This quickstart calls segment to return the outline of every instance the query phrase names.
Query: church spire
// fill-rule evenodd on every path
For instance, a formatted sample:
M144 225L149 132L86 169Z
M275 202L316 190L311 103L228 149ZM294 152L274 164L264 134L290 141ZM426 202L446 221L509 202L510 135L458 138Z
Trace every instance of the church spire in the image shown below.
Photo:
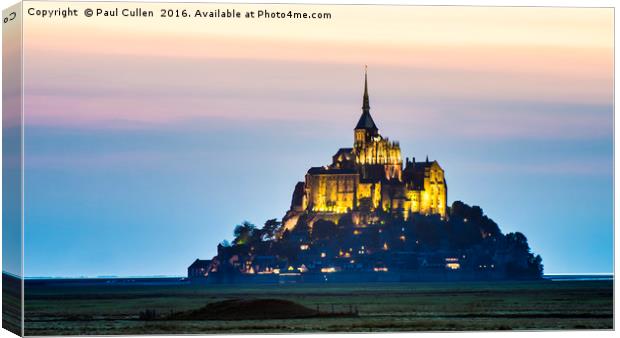
M373 120L370 114L370 110L368 90L367 71L367 65L365 69L364 93L363 98L362 114L355 128L356 129L363 129L371 132L372 136L378 133L378 129Z
M363 103L363 107L362 105L363 112L369 112L370 108L369 103L368 86L367 75L367 65L365 65L365 79L364 86Z

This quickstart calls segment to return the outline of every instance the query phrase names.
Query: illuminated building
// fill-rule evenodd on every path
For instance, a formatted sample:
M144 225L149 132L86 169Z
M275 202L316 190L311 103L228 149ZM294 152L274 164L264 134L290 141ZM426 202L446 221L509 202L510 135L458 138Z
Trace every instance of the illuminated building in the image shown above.
M284 218L285 228L292 229L301 213L313 213L315 220L321 218L337 222L340 216L348 212L356 213L357 223L368 223L369 218L364 216L380 210L394 214L401 214L406 220L413 212L427 215L436 214L445 219L447 203L447 186L443 170L437 161L428 161L416 162L414 157L411 161L407 158L403 164L399 143L382 136L370 113L367 74L366 72L364 87L362 114L354 130L353 148L340 148L333 157L330 165L309 168L304 181L297 184L293 194L291 209Z

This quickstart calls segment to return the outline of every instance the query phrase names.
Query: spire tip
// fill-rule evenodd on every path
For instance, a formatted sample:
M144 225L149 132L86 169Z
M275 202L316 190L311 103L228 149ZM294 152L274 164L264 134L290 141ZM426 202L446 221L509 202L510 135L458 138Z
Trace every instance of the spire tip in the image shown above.
M370 108L369 103L368 90L367 71L367 65L365 65L365 69L364 86L363 104L362 109L365 111L369 111Z

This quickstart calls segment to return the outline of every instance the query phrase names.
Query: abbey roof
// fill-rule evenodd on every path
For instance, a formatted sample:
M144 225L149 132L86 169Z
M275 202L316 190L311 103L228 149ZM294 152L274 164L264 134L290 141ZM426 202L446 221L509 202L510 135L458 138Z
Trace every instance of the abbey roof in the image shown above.
M369 110L364 110L355 128L356 129L379 130L378 129L371 116Z
M362 129L378 131L378 129L370 114L370 110L368 90L367 71L365 73L364 93L363 96L363 103L362 110L363 112L355 128L356 129Z

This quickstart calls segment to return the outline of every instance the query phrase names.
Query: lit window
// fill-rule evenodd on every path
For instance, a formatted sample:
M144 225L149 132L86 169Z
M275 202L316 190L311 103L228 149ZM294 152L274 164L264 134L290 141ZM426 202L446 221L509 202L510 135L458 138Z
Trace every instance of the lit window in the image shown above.
M460 268L460 264L458 263L447 263L446 266L446 268L453 270L456 270Z

